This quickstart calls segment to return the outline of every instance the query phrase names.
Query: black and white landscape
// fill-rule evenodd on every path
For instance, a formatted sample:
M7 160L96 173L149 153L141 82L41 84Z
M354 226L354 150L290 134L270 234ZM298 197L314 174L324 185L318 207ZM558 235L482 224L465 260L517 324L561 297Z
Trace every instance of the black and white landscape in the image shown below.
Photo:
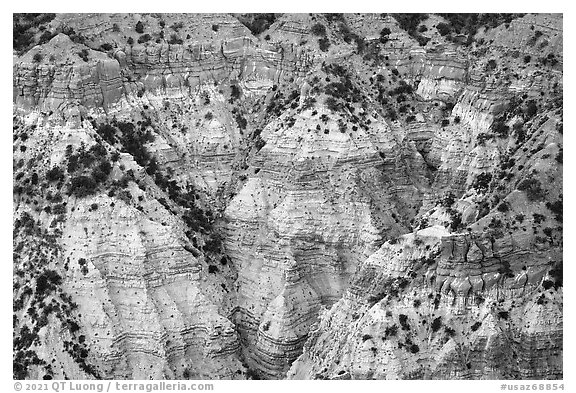
M563 39L562 14L13 14L13 377L22 379L563 379Z

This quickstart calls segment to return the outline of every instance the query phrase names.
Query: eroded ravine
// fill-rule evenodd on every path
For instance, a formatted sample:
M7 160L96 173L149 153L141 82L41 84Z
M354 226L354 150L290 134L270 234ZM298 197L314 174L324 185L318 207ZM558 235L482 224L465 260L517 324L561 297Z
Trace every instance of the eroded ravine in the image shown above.
M230 15L96 15L57 15L47 26L58 35L14 58L15 338L15 375L36 378L217 378L380 378L561 378L562 374L562 63L562 45L561 16L527 15L477 33L472 47L448 40L435 27L445 19L433 14L422 20L431 39L424 46L391 15L281 15L259 37ZM40 239L52 239L49 246L26 241L33 233ZM133 30L139 20L145 33ZM522 37L538 36L534 44Z

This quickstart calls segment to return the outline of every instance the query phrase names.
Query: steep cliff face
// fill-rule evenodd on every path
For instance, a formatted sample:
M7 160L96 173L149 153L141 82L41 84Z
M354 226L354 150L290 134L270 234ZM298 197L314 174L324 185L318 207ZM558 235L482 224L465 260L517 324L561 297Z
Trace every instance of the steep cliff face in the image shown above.
M102 377L146 379L151 378L240 378L244 369L236 356L240 344L233 324L227 317L231 307L227 304L226 274L231 277L230 267L222 266L223 276L217 278L210 273L211 257L196 248L185 233L187 226L162 196L169 199L128 154L121 154L112 164L104 188L81 194L63 186L57 171L40 172L46 168L67 168L74 182L82 176L73 177L79 171L71 168L73 146L86 146L93 152L101 145L90 123L86 121L79 125L54 126L47 124L34 128L34 136L27 140L27 151L20 154L21 162L34 162L29 171L19 171L17 176L46 177L37 189L21 189L15 207L20 218L15 227L15 254L22 263L15 266L18 277L36 276L28 267L41 270L47 268L60 276L55 279L62 285L58 290L72 310L60 313L60 306L53 310L46 305L59 298L51 288L43 291L49 294L48 299L38 298L40 289L38 280L23 284L14 298L23 303L14 308L21 324L33 322L39 329L38 314L56 320L44 331L37 331L40 358L48 362L49 368L31 372L31 377L42 377L44 372L59 378L75 378ZM36 229L48 232L44 236L52 240L55 251L51 258L37 257L32 251L36 244L28 244L28 232ZM70 333L69 343L60 340L59 319ZM20 221L32 223L30 231L20 232ZM102 162L108 162L108 153L104 148ZM79 165L83 166L89 155L81 156ZM82 352L79 343L86 345L90 352ZM78 364L85 362L92 368L78 368ZM30 130L30 126L20 124L19 129ZM33 180L21 182L27 187Z
M49 35L29 38L43 43L14 56L14 375L20 378L285 378L562 378L562 18L557 15L516 16L479 27L466 44L457 21L434 15L416 18L399 15L271 15L265 22L232 15L64 14L46 19Z
M432 208L427 203L423 206L420 228L437 222L444 226L424 229L385 244L365 261L343 298L323 315L312 329L303 354L293 365L288 378L364 379L369 378L461 378L465 379L536 378L561 378L562 374L562 219L553 206L561 206L561 135L562 119L558 104L544 104L541 97L559 98L554 92L562 82L554 71L547 73L523 69L518 81L489 73L482 78L473 77L480 70L454 62L436 70L429 67L407 69L421 78L417 92L423 99L452 101L451 123L458 117L457 125L447 124L433 133L424 133L421 126L414 128L414 139L421 141L421 151L428 162L435 167L434 192L451 192L463 198L454 203L454 195ZM550 39L553 53L560 49L556 18L528 16L511 22L510 31L531 31L535 36ZM528 62L533 51L523 42L515 42L501 29L495 29L492 56L501 51L519 51L503 60L505 68ZM518 113L519 95L533 108L533 118ZM463 223L469 225L465 234L454 235L445 229L455 230ZM534 34L534 23L547 33ZM535 113L535 102L542 103L540 115Z
M442 227L432 227L399 238L396 244L386 244L366 261L344 297L321 317L320 323L313 328L302 355L293 365L288 378L374 379L546 379L562 378L562 285L557 275L559 249L531 250L525 248L528 242L519 233L497 240L469 235L451 235Z
M225 248L238 270L238 324L248 332L247 340L254 362L271 376L280 376L299 351L309 329L322 305L330 305L340 297L360 262L371 254L382 241L383 234L390 236L405 232L407 223L403 223L396 217L414 215L426 185L424 162L412 145L404 146L393 139L393 133L381 119L373 119L370 129L347 132L340 132L338 124L346 126L343 119L332 115L324 106L317 106L292 115L290 111L268 125L260 134L266 144L254 157L252 162L256 173L249 175L245 185L226 208L225 216L228 221ZM413 176L409 177L403 170L411 164L414 168ZM413 197L415 205L401 200L401 195ZM321 117L329 115L331 120L322 122ZM285 121L291 122L290 128L286 128ZM315 128L322 123L322 132Z

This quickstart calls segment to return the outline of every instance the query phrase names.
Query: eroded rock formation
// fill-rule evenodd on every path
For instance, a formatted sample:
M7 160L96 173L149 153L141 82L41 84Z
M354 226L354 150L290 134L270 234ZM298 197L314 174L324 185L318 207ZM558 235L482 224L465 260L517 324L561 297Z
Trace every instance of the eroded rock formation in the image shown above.
M464 30L453 16L428 15L416 18L399 15L279 15L271 16L124 14L67 14L35 18L46 28L17 37L13 65L14 139L14 375L19 378L329 378L333 379L400 378L562 378L562 18L558 15L519 15L480 17L467 22L474 30Z

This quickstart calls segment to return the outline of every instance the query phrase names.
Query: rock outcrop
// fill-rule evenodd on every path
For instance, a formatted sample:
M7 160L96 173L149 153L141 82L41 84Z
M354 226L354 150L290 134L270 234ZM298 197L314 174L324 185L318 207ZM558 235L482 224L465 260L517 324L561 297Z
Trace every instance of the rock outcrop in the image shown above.
M477 16L469 20L466 31L454 16L304 14L267 16L271 23L217 14L62 14L41 18L49 35L29 32L14 42L32 42L14 54L13 72L14 142L14 377L154 379L170 378L491 379L562 378L563 329L562 310L562 17L558 15Z
M533 253L514 235L499 241L474 235L451 235L442 227L432 227L399 238L396 244L386 244L366 261L344 297L331 309L323 314L319 324L313 329L303 355L292 365L288 378L371 379L554 379L562 376L562 291L554 288L555 261L559 259L558 250L537 251L532 259L525 257Z

